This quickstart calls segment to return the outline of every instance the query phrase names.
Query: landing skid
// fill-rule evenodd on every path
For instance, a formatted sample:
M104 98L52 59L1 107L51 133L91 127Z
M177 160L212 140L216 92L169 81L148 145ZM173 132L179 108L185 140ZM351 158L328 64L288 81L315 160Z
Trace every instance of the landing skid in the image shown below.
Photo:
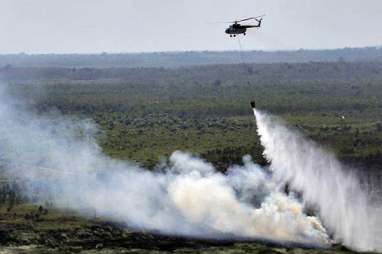
M239 35L240 34L235 35L237 34L232 34L234 35L230 34L231 39L233 37L235 37ZM246 34L247 33L243 33L244 37Z

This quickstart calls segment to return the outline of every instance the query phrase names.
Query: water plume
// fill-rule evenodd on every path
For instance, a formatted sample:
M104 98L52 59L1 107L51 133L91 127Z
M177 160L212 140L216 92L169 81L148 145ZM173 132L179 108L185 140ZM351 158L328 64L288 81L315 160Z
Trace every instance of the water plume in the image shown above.
M295 130L290 129L281 120L258 110L254 110L261 143L264 147L264 155L270 163L270 167L275 178L282 182L287 183L294 189L302 193L304 202L316 208L320 218L329 232L334 235L335 241L342 243L351 248L361 251L382 251L382 217L381 209L378 205L372 203L361 186L358 178L352 171L341 164L332 153L326 151L313 142L305 138Z

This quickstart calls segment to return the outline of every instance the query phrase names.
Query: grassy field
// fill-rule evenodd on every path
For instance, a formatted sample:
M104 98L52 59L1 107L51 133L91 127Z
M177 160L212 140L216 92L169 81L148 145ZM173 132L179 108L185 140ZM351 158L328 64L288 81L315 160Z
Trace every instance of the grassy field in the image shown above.
M47 69L35 68L10 70L8 74L12 92L29 100L32 106L43 113L55 109L66 114L92 119L100 126L99 143L105 152L113 157L132 160L152 168L161 158L166 157L177 149L189 151L202 155L222 169L232 163L238 163L244 154L251 154L261 163L261 150L256 133L256 127L249 101L255 98L259 108L279 116L308 136L332 150L340 157L347 161L362 161L369 164L370 158L381 159L382 100L382 73L380 64L358 63L307 63L305 64L275 64L223 65L174 69L120 69L90 69L91 77L79 71L74 72L64 68ZM22 77L26 73L35 78L23 79L10 77Z
M12 94L27 101L31 108L41 114L63 114L69 117L92 119L98 126L96 140L106 154L116 158L134 161L151 169L175 150L188 151L199 155L211 162L220 170L225 171L231 164L240 163L243 155L250 154L258 164L266 164L262 156L262 149L256 131L256 124L249 102L255 98L259 108L280 117L290 125L336 154L342 161L372 172L381 172L382 152L382 77L381 64L375 63L343 63L218 65L174 69L154 68L119 68L74 70L66 68L12 68L2 69L0 76L9 84L8 88ZM200 252L231 253L303 253L307 251L297 248L266 247L253 243L231 243L227 246L215 243L198 242L175 238L163 238L147 233L130 232L107 223L98 218L80 218L75 213L50 208L47 214L39 215L38 206L27 204L22 199L8 212L9 202L5 199L0 210L0 237L6 245L46 245L53 251L93 251L99 243L127 250L142 249L147 241L152 245L144 250L189 252L199 247ZM347 253L346 249L337 248L329 250L310 250L309 253Z

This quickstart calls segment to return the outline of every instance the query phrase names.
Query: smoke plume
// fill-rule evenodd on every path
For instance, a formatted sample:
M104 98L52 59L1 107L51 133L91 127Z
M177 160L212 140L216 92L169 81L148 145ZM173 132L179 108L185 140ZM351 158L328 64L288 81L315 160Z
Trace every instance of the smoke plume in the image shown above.
M219 172L209 163L197 157L178 151L174 152L165 163L152 172L130 162L113 159L103 154L93 137L97 130L96 125L88 120L80 120L54 114L36 114L24 104L13 99L2 89L0 93L0 152L1 166L8 179L18 182L27 196L34 202L39 203L49 201L59 208L69 208L85 215L95 215L123 223L133 228L159 231L163 233L207 238L226 239L238 238L265 239L284 242L295 242L325 246L329 243L328 236L319 219L304 213L304 204L292 194L285 194L278 178L267 170L253 163L250 157L244 157L242 166L233 166L224 174ZM260 127L260 133L267 149L266 155L271 157L273 166L285 165L280 161L288 158L274 159L269 142L276 142L267 135L269 126L264 122ZM307 191L309 201L315 194ZM290 180L295 176L291 173L285 177ZM289 147L289 151L299 148ZM333 219L324 216L325 220Z
M331 154L325 151L316 144L308 140L293 130L289 129L279 120L255 109L255 114L257 121L258 133L261 138L261 142L265 149L263 154L271 164L270 168L275 179L289 184L294 189L302 193L304 202L316 208L323 223L328 231L334 235L334 239L356 250L363 251L382 251L382 209L377 204L373 204L360 186L359 179L350 170L346 168Z

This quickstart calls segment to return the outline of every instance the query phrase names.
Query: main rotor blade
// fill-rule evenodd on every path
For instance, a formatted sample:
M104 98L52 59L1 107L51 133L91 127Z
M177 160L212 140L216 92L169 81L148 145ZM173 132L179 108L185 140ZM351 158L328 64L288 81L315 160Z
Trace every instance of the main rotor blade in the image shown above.
M228 21L223 21L209 22L207 23L216 24L229 24L238 23L250 20L257 20L259 18L266 16L265 13L264 15L256 16L257 17L252 17L240 20Z
M240 20L236 21L237 22L242 22L250 20L258 20L256 19L266 16L264 15L259 15L261 16L252 17Z
M231 24L236 22L234 21L217 21L215 22L208 22L206 23L213 24Z

